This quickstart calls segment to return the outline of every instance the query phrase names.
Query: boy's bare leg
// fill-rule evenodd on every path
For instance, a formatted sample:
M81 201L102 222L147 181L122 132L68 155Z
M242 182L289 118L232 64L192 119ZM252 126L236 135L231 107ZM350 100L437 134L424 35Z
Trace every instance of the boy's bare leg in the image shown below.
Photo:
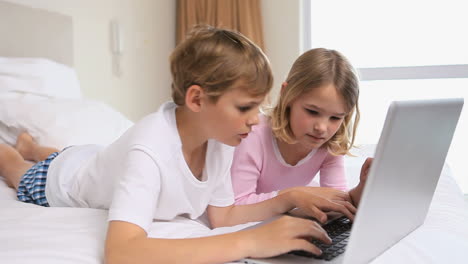
M17 189L22 176L35 164L24 160L20 153L17 150L10 146L5 144L0 144L0 175L6 178L8 186Z
M50 155L55 152L58 152L59 150L55 148L42 146L36 143L33 139L31 135L26 132L23 132L18 136L17 141L15 146L16 150L20 153L24 160L29 160L33 161L38 162L45 160Z

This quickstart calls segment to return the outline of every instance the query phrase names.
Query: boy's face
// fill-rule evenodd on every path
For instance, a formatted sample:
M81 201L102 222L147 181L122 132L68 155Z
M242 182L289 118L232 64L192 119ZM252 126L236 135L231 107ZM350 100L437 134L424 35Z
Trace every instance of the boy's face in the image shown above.
M295 138L299 144L308 150L321 147L325 143L332 137L333 137L343 123L344 117L347 115L344 101L341 95L337 91L334 85L329 84L316 88L301 96L292 103L290 108L290 126Z
M207 99L206 100L204 115L204 120L207 120L207 124L205 127L210 137L223 143L232 146L236 146L240 144L241 140L247 137L249 132L251 132L252 126L258 124L259 120L258 119L259 107L264 99L264 96L260 96L254 97L250 95L243 88L234 88L227 91L219 97L215 104Z

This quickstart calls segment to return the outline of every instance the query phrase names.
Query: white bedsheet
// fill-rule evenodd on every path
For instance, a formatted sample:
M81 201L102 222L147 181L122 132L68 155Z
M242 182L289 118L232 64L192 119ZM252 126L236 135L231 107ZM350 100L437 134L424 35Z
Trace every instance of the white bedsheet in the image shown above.
M0 181L0 263L20 263L43 264L68 263L103 263L103 249L107 223L106 224L107 211L103 210L78 208L45 208L29 204L18 202L15 197L15 192ZM468 207L464 202L461 191L451 175L450 169L445 166L425 223L419 228L376 259L371 263L417 263L468 263ZM190 237L218 234L240 229L248 225L210 230L197 221L180 218L171 223L163 222L154 222L150 232L150 237L169 237L173 238ZM346 158L346 167L350 185L353 186L357 181L361 164L365 158L373 152L372 147L367 146L357 152L359 158Z

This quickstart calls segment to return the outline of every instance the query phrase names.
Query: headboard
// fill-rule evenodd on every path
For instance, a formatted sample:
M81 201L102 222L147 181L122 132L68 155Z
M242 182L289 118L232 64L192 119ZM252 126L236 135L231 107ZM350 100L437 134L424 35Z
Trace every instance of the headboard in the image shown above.
M73 66L73 29L72 18L68 16L44 10L39 9L4 1L0 1L0 56L7 57L38 57L47 58L66 65Z

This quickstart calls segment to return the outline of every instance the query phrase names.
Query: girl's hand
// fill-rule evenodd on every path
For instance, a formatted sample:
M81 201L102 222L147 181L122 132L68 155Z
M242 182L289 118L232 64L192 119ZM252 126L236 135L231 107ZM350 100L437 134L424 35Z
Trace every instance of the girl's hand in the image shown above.
M368 157L363 164L361 168L360 175L360 184L366 182L368 173L374 158Z
M326 199L334 201L346 201L351 202L351 199L348 193L348 192L343 191L332 188L326 187L310 187L304 186L306 187L295 187L301 189L306 192L309 192L316 195L321 196Z
M332 242L327 234L317 222L305 219L286 216L285 216L265 225L253 229L241 231L247 236L246 245L249 251L249 257L258 258L263 258L275 256L295 250L303 250L318 255L322 253L320 249L308 241L307 239L316 239L328 244Z
M354 214L356 213L356 209L349 201L341 200L331 200L315 194L306 189L300 188L291 191L284 194L289 201L296 207L303 210L307 215L316 219L321 223L325 223L327 219L327 216L325 212L336 212L344 214L347 217L352 220L354 219Z
M360 181L358 185L349 191L350 196L352 200L353 206L358 207L364 188L372 162L373 162L373 158L368 157L366 160L363 164L361 168L360 175Z

